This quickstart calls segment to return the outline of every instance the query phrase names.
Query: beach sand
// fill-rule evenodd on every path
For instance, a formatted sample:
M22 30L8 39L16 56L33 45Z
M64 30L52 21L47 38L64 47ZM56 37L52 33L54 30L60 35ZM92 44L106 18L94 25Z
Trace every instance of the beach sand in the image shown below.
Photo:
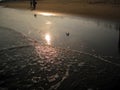
M120 88L119 84L120 80L119 81L120 75L120 66L116 65L117 64L107 62L95 56L91 56L91 55L78 52L67 49L57 48L51 46L41 45L33 40L27 40L27 36L26 38L20 33L8 28L0 27L0 33L1 35L10 34L6 36L2 36L0 39L5 38L4 42L1 42L1 44L10 44L8 45L12 47L7 47L3 49L0 49L0 90L68 90L116 90L116 87ZM20 42L19 43L14 41L13 39ZM9 40L11 40L12 46L9 42ZM21 45L18 44L21 43Z
M36 10L51 12L64 13L68 14L81 15L92 17L102 18L107 19L111 19L120 20L120 5L110 4L102 4L104 3L96 4L85 3L77 2L66 2L62 0L60 3L60 1L58 2L54 0L50 0L52 1L39 1L37 2L37 6ZM9 2L1 3L0 5L1 5L12 8L26 9L30 9L30 2L28 1L23 1L19 2Z

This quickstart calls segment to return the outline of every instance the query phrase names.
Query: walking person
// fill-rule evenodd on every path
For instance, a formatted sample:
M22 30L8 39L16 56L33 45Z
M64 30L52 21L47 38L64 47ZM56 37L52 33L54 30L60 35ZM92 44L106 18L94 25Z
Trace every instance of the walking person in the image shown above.
M33 0L33 10L37 9L36 8L37 3L36 0Z

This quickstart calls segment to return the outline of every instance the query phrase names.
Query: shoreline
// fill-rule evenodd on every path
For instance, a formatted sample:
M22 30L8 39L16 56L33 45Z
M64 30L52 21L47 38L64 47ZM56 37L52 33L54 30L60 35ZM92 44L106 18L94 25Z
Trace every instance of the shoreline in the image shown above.
M81 3L73 3L67 2L69 3L65 2L46 2L38 1L37 5L36 10L40 11L53 12L58 13L62 13L74 15L81 16L81 15L84 16L93 17L102 19L115 20L120 21L120 5L104 4L97 4ZM0 6L3 6L11 8L24 9L30 9L30 5L28 1L24 1L20 2L16 1L17 2L8 2L0 3Z

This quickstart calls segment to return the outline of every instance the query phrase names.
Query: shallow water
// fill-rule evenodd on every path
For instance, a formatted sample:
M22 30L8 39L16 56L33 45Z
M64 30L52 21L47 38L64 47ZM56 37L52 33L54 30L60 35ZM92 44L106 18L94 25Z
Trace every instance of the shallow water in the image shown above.
M10 28L15 30L18 32L20 32L26 36L38 41L38 42L42 44L46 44L58 47L67 48L74 50L78 50L78 51L97 55L102 57L115 60L116 58L118 59L120 58L119 54L120 42L120 35L119 37L120 29L119 22L115 21L111 21L96 19L92 18L84 17L73 16L55 13L50 13L35 11L19 10L6 8L0 7L0 26ZM69 32L69 36L66 35L66 32Z

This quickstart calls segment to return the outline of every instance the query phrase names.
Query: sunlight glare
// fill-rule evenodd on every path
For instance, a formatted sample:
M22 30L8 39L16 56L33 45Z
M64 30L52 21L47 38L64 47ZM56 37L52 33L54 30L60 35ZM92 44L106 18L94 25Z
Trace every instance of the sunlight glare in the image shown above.
M55 16L55 14L51 13L43 12L39 14L42 14L40 15L47 16Z
M51 39L50 34L46 34L45 37L45 39L48 45L51 45Z
M48 21L45 23L48 25L52 24L52 22Z
M38 12L38 11L35 13L43 16L56 16L56 14L55 13L45 12Z

